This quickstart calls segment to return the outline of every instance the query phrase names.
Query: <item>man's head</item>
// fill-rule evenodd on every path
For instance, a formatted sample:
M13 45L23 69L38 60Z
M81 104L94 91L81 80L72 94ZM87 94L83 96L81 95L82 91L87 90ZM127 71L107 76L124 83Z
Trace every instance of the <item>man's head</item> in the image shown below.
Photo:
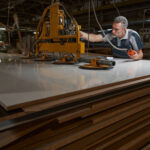
M115 18L113 23L112 26L112 34L117 37L121 38L125 35L127 27L128 27L128 19L127 21L126 17L122 16L119 16Z

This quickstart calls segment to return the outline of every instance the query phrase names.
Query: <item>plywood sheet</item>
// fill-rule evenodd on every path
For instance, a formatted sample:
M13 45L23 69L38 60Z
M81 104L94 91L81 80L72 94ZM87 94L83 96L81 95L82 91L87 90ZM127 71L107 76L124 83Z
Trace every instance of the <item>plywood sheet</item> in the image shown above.
M113 69L109 70L82 70L77 67L81 64L73 65L55 65L48 62L35 62L30 64L28 63L4 64L6 63L0 64L0 84L1 82L0 91L0 104L8 110L13 106L20 104L23 104L50 97L85 89L98 86L116 82L120 81L134 78L147 75L150 75L150 61L146 60L134 61L126 59L115 59L116 65Z

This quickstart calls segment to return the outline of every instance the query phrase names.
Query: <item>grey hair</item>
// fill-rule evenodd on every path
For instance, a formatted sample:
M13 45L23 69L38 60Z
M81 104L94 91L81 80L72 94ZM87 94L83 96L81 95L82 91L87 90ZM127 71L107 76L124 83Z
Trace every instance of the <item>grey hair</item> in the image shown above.
M122 16L119 16L115 18L114 21L116 23L122 23L123 27L126 28L128 27L128 21L126 17Z

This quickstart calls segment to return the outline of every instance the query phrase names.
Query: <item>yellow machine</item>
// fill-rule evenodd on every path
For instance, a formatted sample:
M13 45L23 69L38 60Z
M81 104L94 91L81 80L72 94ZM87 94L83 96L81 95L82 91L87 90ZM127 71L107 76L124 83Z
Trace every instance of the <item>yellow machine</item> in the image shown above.
M72 57L72 61L76 62L80 56L80 54L86 53L85 52L85 45L84 43L80 41L80 32L81 26L77 24L76 20L72 17L70 15L66 10L64 6L59 2L57 1L50 6L45 9L38 25L36 33L36 56L41 55L43 60L46 56L50 54L59 53L61 57L62 62L67 62L68 59L69 61L71 56Z

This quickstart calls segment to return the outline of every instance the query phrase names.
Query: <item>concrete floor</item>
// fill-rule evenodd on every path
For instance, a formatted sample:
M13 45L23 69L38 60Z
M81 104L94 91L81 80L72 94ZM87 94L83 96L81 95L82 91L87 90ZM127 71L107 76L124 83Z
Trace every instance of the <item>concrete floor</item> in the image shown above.
M8 107L16 105L22 103L33 101L44 98L58 95L75 91L88 88L115 82L134 78L146 75L150 75L150 61L146 60L134 61L126 59L115 59L116 63L113 69L107 70L84 70L77 68L82 64L70 65L59 65L51 64L51 62L38 62L36 61L32 62L26 61L14 63L0 63L0 102L3 106Z

